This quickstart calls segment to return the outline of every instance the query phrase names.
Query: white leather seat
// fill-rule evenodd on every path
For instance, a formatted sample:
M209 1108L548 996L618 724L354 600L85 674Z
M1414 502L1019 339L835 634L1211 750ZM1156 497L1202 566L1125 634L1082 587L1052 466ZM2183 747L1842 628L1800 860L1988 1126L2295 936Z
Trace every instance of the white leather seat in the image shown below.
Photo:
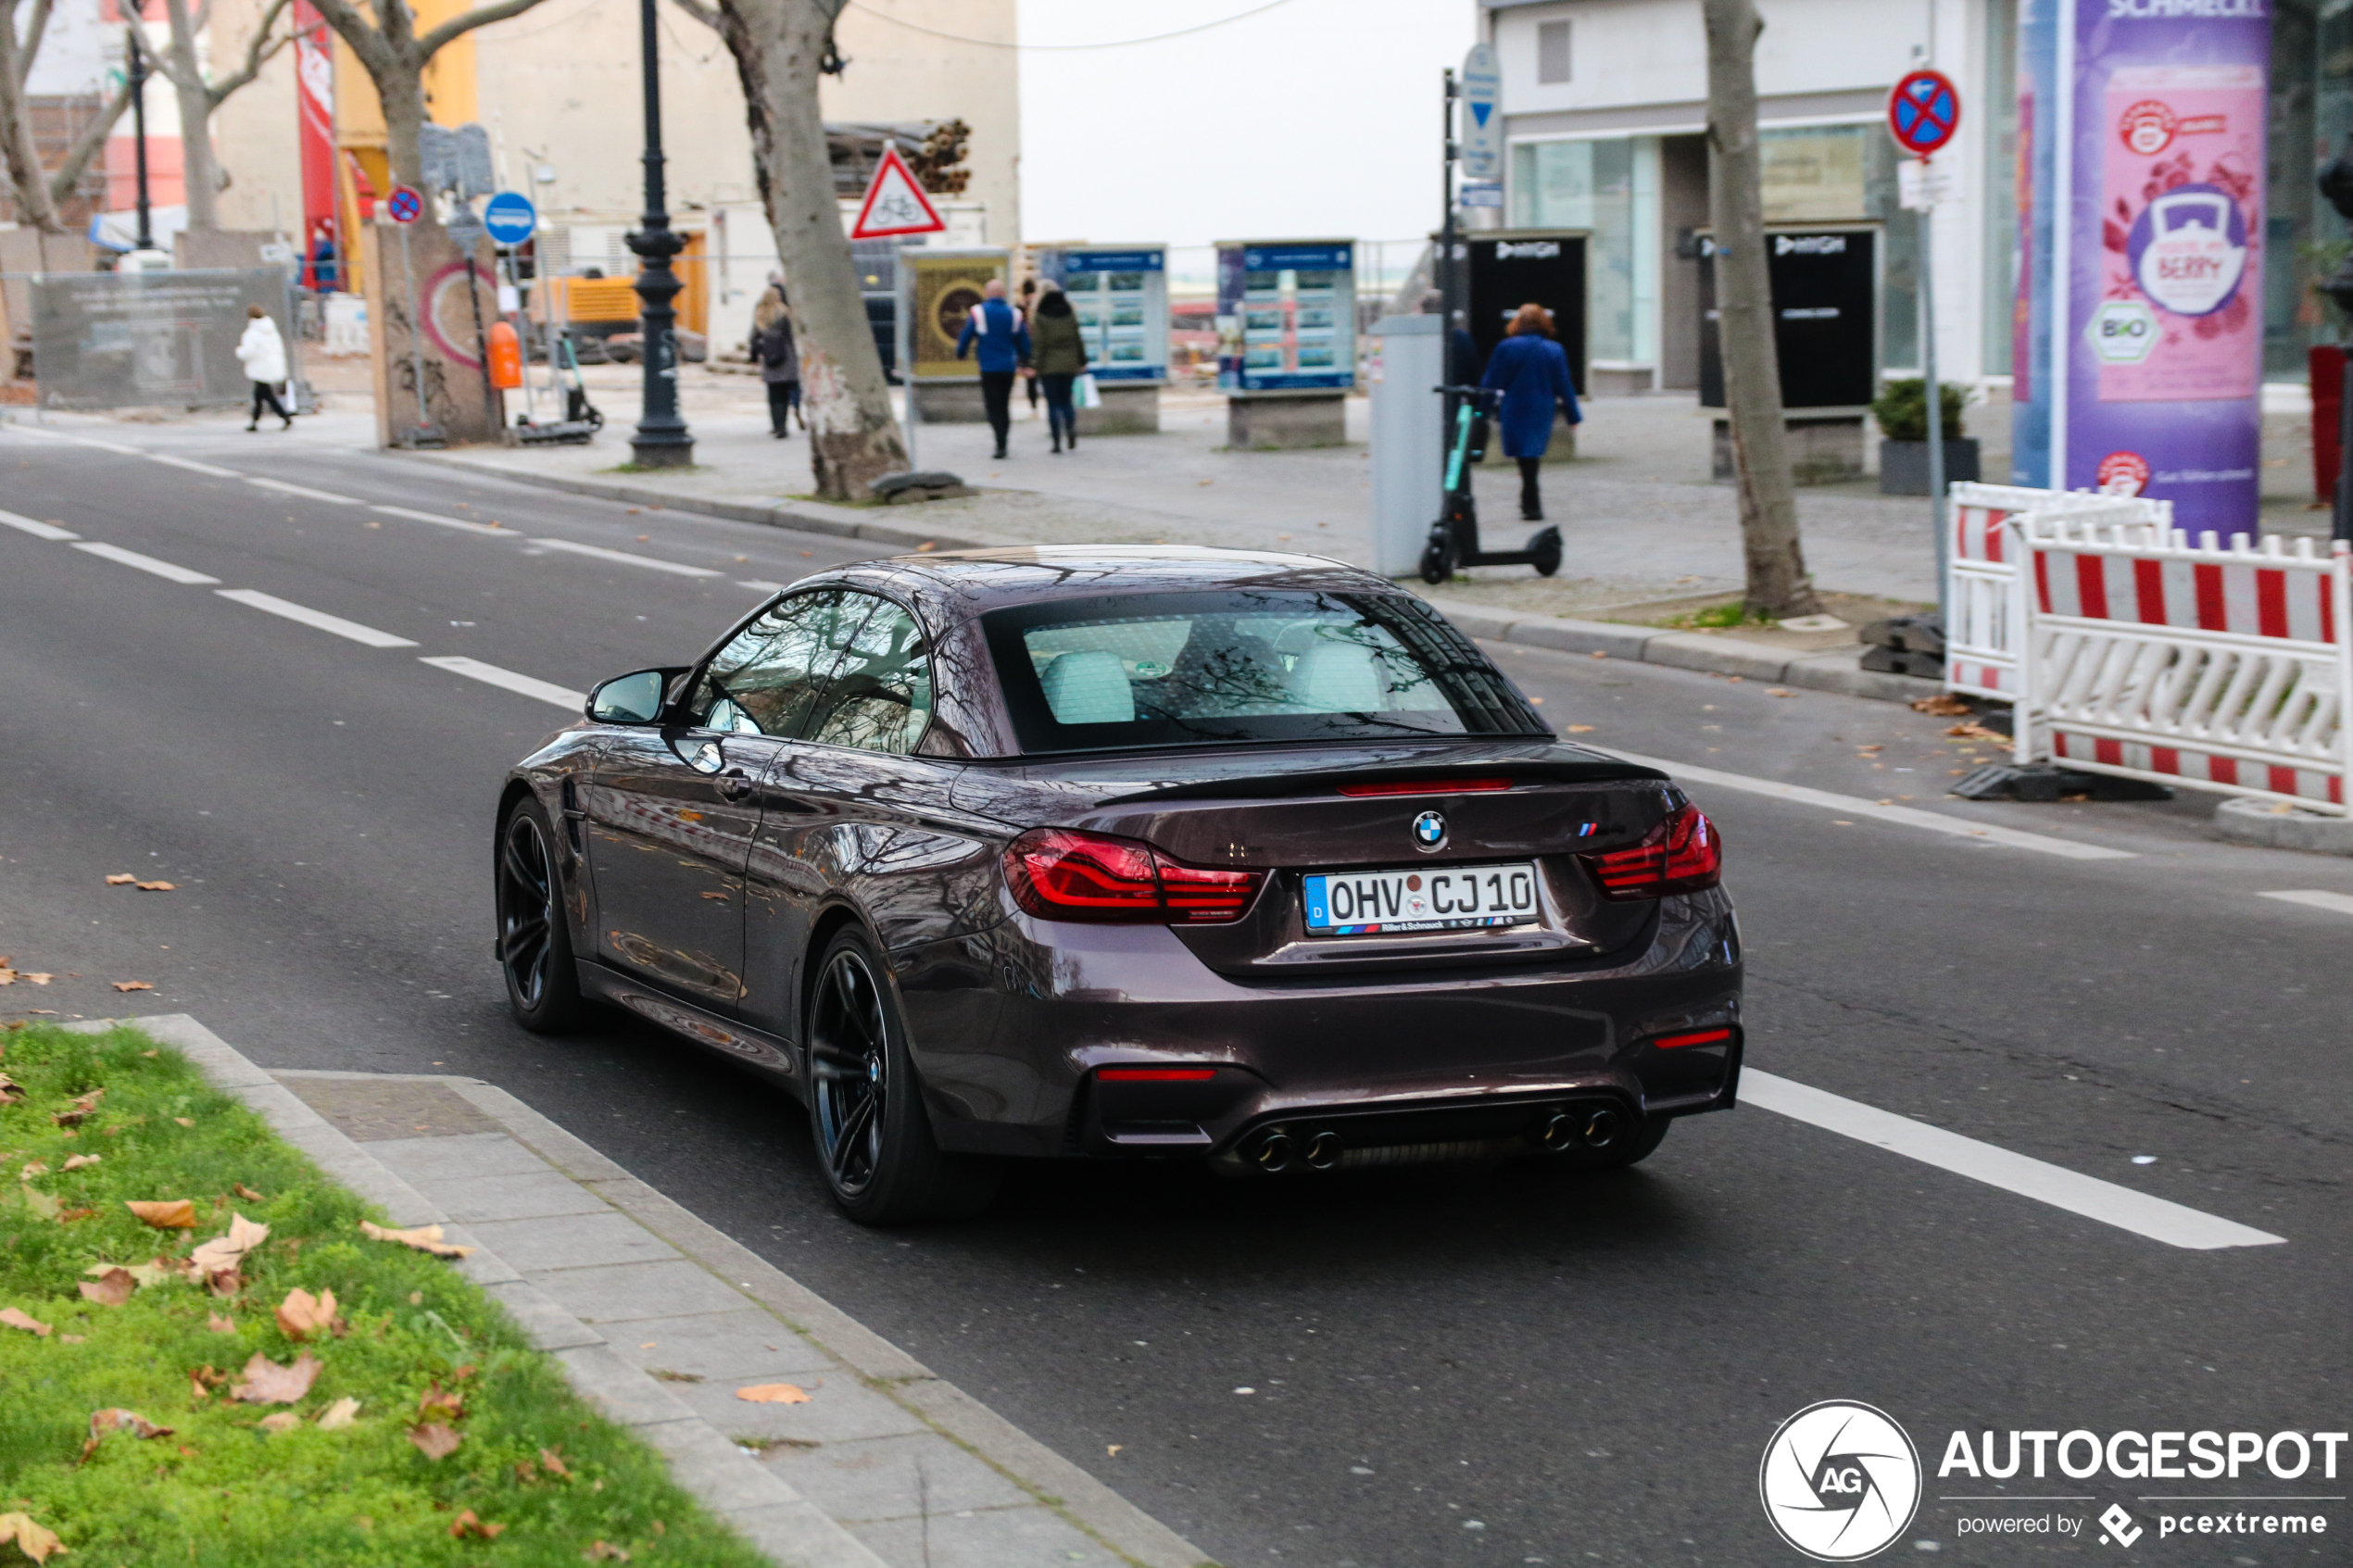
M1122 662L1116 655L1102 651L1064 653L1048 666L1041 679L1043 693L1057 723L1082 724L1133 721L1136 714L1134 695Z

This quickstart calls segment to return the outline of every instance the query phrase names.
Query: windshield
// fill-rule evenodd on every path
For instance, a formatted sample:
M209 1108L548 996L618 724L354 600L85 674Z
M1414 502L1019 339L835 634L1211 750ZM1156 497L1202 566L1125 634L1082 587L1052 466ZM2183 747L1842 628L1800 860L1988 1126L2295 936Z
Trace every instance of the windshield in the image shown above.
M1345 740L1550 734L1538 717L1474 646L1418 600L1403 595L1221 590L1063 599L990 612L981 618L1023 751L1032 753L1268 740Z

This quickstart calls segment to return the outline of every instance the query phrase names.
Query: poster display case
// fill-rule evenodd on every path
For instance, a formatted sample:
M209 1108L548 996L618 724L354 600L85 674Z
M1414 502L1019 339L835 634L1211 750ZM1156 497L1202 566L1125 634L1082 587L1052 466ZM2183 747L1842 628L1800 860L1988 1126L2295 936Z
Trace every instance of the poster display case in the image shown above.
M981 302L988 281L1009 282L1009 253L1003 248L910 248L901 253L902 288L911 302L907 332L911 391L920 418L926 423L979 422L985 419L975 358L956 358L956 344L973 307Z
M1169 360L1169 320L1166 246L1162 245L1056 246L1043 250L1038 257L1039 272L1065 292L1080 322L1092 373L1100 386L1166 383Z
M1232 395L1345 392L1355 381L1354 242L1349 240L1220 242L1218 250L1219 386Z

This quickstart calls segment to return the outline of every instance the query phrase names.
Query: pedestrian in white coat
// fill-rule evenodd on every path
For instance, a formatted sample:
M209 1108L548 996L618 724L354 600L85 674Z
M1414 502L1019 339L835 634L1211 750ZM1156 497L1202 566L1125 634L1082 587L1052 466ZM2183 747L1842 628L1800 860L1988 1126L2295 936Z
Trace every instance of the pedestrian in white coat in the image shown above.
M279 399L277 386L287 379L288 370L284 343L274 322L260 305L248 306L248 323L234 352L252 382L252 411L247 429L256 432L265 406L282 419L282 429L291 429L292 418Z

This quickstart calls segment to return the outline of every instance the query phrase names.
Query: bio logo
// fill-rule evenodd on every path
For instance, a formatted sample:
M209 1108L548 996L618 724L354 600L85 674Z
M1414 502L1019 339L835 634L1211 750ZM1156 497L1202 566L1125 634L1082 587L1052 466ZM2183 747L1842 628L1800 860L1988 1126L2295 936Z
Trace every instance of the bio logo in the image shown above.
M1786 1543L1810 1559L1832 1562L1855 1562L1881 1553L1906 1530L1917 1512L1923 1482L1920 1462L1907 1434L1887 1414L1868 1405L1833 1399L1808 1407L1785 1421L1767 1445L1759 1474L1760 1496L1769 1522Z
M2155 313L2139 298L2104 301L2086 327L2086 336L2097 358L2106 365L2134 365L2145 361L2160 341L2161 333Z

